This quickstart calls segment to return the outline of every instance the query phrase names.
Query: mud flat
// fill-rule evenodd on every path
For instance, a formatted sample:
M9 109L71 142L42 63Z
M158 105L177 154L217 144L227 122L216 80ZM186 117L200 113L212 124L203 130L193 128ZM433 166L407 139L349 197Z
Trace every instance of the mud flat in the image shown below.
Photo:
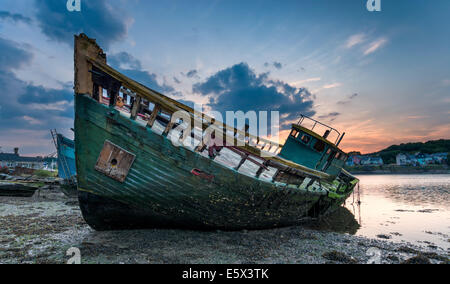
M66 253L69 248L75 247L81 250L81 263L146 263L189 264L220 263L243 264L300 263L366 263L371 259L384 263L420 262L449 263L449 251L436 247L432 248L416 246L406 243L394 243L382 240L356 237L349 234L326 231L331 227L322 224L330 224L329 219L319 223L311 222L301 226L268 230L228 232L216 231L212 232L169 230L152 230L97 232L93 230L84 222L76 200L65 197L56 186L41 190L30 198L0 197L0 263L66 263L69 258ZM352 232L353 223L337 224L344 231Z

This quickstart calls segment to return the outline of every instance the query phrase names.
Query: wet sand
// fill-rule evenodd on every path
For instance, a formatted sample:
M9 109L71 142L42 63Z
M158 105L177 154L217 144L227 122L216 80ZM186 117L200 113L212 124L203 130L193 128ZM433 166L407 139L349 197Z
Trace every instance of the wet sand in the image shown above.
M335 220L327 219L320 222L312 221L302 226L256 231L223 232L219 231L210 232L171 230L151 230L96 232L84 222L76 200L65 197L57 187L43 189L31 198L0 197L0 263L66 263L70 256L66 255L67 250L73 246L81 250L81 263L119 263L218 264L223 263L234 264L335 263L366 263L374 256L380 255L379 263L400 263L420 254L432 263L449 263L449 251L438 247L419 246L406 243L394 243L380 239L373 239L351 235L359 226L351 213L343 208Z

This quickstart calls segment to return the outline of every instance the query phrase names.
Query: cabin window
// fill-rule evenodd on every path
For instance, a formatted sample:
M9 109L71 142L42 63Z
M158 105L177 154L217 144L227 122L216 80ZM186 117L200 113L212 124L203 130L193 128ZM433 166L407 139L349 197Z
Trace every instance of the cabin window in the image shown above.
M341 157L341 153L339 152L338 154L337 152L336 159L340 159Z
M319 140L315 143L314 148L315 150L319 152L323 152L325 148L325 143L323 141Z
M333 149L329 148L326 153L328 155L330 155L332 151L332 150Z
M344 154L342 154L341 160L346 161L348 158L348 156Z
M309 135L303 134L301 138L301 141L306 144L308 144L310 142L311 138Z
M296 130L292 130L291 135L292 137L297 138L299 134L300 133Z

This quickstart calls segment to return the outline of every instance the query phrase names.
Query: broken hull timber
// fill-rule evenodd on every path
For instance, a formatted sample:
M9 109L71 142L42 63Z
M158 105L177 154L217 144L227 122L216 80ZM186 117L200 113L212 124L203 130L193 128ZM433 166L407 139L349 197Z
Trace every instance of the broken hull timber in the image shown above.
M290 188L283 184L266 181L241 173L187 148L174 146L169 139L138 123L120 114L117 110L101 104L86 95L75 95L75 117L76 157L80 206L84 217L88 224L97 230L171 227L197 229L220 229L229 230L269 228L299 224L305 217L322 215L331 212L345 200L351 192L341 196L330 198L325 190L314 191L296 188ZM106 140L136 156L123 183L105 175L95 169L98 158ZM207 173L213 179L206 179L192 173L195 168ZM322 187L327 186L327 182L323 180Z

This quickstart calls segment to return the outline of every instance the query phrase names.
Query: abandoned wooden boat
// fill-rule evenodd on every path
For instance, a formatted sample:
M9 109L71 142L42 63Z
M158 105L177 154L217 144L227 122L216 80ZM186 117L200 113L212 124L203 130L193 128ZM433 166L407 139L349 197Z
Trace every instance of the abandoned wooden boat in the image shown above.
M348 156L337 147L343 136L336 130L307 117L301 117L299 123L294 125L284 146L227 125L217 126L213 119L138 83L107 65L106 55L93 39L82 34L75 37L75 145L79 201L84 218L89 225L98 230L165 227L200 229L221 229L228 230L269 228L299 224L305 217L314 217L330 214L343 203L352 192L358 180L342 168ZM220 155L215 155L207 141L212 138L213 133L221 133L232 141L241 141L217 150ZM174 119L174 113L181 110L187 113L193 125L188 131L175 131L185 121ZM324 135L317 134L318 125L326 129ZM179 137L179 146L172 143L173 137ZM337 134L336 140L330 141L330 133ZM307 128L306 121L313 123L311 127Z
M39 188L39 186L32 184L23 183L17 182L9 182L1 181L0 184L0 196L17 197L32 197Z
M55 130L51 130L52 138L57 151L57 156L58 176L61 180L60 187L64 194L68 196L76 196L77 194L76 174L75 151L75 145L74 141L60 134Z

